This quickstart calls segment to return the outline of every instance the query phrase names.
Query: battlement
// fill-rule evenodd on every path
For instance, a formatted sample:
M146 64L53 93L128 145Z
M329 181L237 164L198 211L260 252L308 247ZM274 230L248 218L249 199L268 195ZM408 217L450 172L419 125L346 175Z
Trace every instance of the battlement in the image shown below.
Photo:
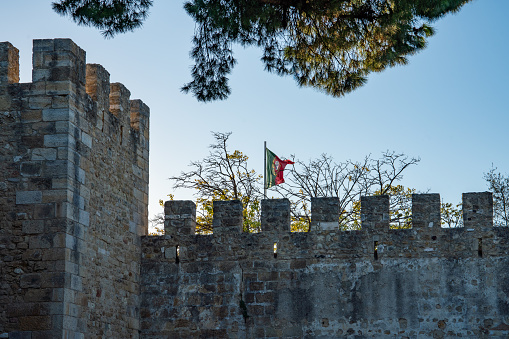
M141 319L142 335L147 338L170 337L268 337L275 338L328 337L410 337L503 337L508 334L509 304L506 300L509 277L504 268L509 262L509 228L493 226L493 204L491 192L463 193L463 210L464 228L442 228L440 222L440 194L413 194L412 199L412 227L408 229L390 229L389 196L369 196L361 198L361 230L343 231L339 229L339 204L336 198L312 198L311 203L311 223L309 232L290 232L290 203L288 199L261 200L261 233L242 233L242 204L238 201L214 201L213 235L194 234L196 207L192 201L166 201L165 206L165 235L142 237L142 290Z
M412 194L412 213L410 229L390 229L389 218L389 196L366 196L361 198L361 230L341 231L339 227L339 200L335 198L312 198L311 203L311 224L309 233L290 232L290 202L286 199L262 200L261 209L261 232L250 234L243 233L242 205L240 201L215 201L213 206L214 214L212 235L195 235L196 221L196 205L191 201L166 201L165 206L165 226L166 242L171 246L179 246L179 261L213 260L219 252L222 259L227 252L231 259L239 257L246 258L254 255L270 258L276 253L278 259L301 257L310 259L349 257L373 259L382 259L388 257L424 257L443 256L462 257L499 255L508 250L505 244L509 241L507 228L493 228L493 201L491 192L463 193L463 210L464 228L442 228L440 217L440 194Z
M148 126L149 112L148 107L138 100L131 102L129 90L122 83L110 83L110 74L99 64L86 64L86 53L70 39L46 39L44 40L34 40L33 57L32 84L20 84L25 93L34 96L53 96L54 100L50 102L49 98L43 99L32 99L28 106L33 109L43 109L43 121L54 121L62 115L62 96L71 95L69 104L73 111L66 119L75 124L75 113L84 109L87 115L87 119L93 121L98 129L105 131L107 135L115 134L121 144L125 141L130 129L139 132L140 125L143 129L141 135L148 135ZM8 42L1 42L0 47L0 88L19 83L19 54L17 49ZM11 86L10 92L4 88L3 110L10 109L6 105L8 95L12 96L16 89ZM11 106L17 103L13 100ZM140 132L133 135L139 136ZM85 92L89 97L84 96Z
M139 327L138 300L141 235L147 234L148 224L149 137L149 108L140 100L130 100L130 91L122 83L110 83L110 74L99 64L86 64L86 53L70 39L46 39L33 41L32 83L19 83L19 52L10 42L0 43L0 177L0 224L0 256L8 260L0 260L0 270L8 284L3 286L0 308L0 334L10 333L14 337L82 337L112 337L112 333L125 337L132 337Z

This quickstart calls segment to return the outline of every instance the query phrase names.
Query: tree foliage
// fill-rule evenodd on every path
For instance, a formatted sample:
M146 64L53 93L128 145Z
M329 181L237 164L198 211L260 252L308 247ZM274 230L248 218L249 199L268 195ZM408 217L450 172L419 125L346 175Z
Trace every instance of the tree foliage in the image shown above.
M228 76L236 63L233 53L233 45L256 46L263 50L262 61L267 71L283 76L293 76L299 86L310 86L335 97L340 97L365 84L370 73L382 71L389 67L406 64L409 56L425 48L428 39L434 32L431 24L440 17L458 10L471 0L188 0L183 6L196 23L191 55L195 63L191 70L192 80L182 87L182 91L191 93L201 102L226 99L231 92L228 82ZM140 27L153 1L145 0L64 0L53 3L53 8L62 15L70 15L77 24L93 26L103 30L103 34L108 37Z
M230 92L227 76L235 64L232 48L234 44L258 46L263 49L262 60L267 71L282 75L292 75L300 86L310 86L336 97L340 97L366 83L368 74L382 71L388 67L407 63L407 57L426 47L426 39L435 33L430 23L446 14L457 11L469 0L258 0L191 0L185 3L185 10L193 17L197 24L191 56L196 60L192 72L193 80L181 89L185 92L192 92L200 102L227 98Z
M460 203L454 205L451 203L442 202L440 210L441 214L441 226L445 228L454 228L463 227L463 219L462 204Z
M497 168L492 167L488 172L484 174L484 179L487 181L489 189L493 194L494 214L494 225L499 226L509 226L509 175L504 175L499 172L497 172Z
M52 3L53 10L62 15L68 15L79 25L96 27L101 30L104 37L112 37L116 34L134 30L142 25L148 14L148 10L152 5L152 0L64 0Z
M173 189L185 188L194 190L197 198L197 216L198 232L207 233L212 230L213 206L213 200L240 200L243 205L244 230L250 232L258 232L260 225L260 208L262 177L248 166L248 157L238 150L231 152L228 148L228 139L232 133L221 133L213 132L215 142L209 146L211 151L208 156L199 161L194 161L190 163L191 170L169 178L173 183Z

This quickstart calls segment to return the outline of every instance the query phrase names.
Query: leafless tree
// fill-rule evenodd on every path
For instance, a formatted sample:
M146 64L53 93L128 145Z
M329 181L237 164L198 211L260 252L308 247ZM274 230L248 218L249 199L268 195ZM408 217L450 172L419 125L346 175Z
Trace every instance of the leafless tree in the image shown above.
M293 202L292 217L303 224L310 223L310 211L308 207L312 197L338 197L340 209L339 222L342 228L355 228L359 226L360 216L360 195L387 194L398 197L391 202L401 210L408 209L409 202L408 198L414 191L409 191L395 184L403 178L403 171L410 166L418 163L420 159L407 156L396 152L387 151L382 153L380 159L374 159L369 155L362 160L357 162L350 160L337 163L330 156L323 154L318 158L305 162L296 160L296 165L289 169L287 175L286 185L280 185L276 187L277 192L283 196L289 197ZM408 218L408 213L399 215L395 213L393 222L397 222L396 217L400 219L404 217Z
M494 215L494 225L499 226L509 226L509 175L503 175L499 172L495 171L498 169L496 167L492 167L489 172L484 174L484 178L488 183L489 190L493 193Z

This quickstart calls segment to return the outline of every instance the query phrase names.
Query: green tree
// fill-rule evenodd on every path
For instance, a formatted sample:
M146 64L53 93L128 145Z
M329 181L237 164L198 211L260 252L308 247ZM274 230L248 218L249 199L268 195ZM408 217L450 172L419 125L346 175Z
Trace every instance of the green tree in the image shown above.
M64 0L52 3L53 8L58 14L70 16L78 25L91 26L100 29L104 37L112 37L116 34L131 31L137 28L141 27L148 14L148 9L152 6L153 0Z
M441 202L441 226L445 228L454 228L463 227L463 220L462 205L461 203L454 205L451 203Z
M236 63L233 53L233 45L258 46L263 50L262 60L266 70L282 76L289 75L294 77L299 86L310 86L336 97L342 96L365 84L370 73L382 71L388 67L406 64L409 56L423 49L429 37L435 33L431 24L439 18L449 13L455 12L472 0L188 0L183 7L197 23L191 55L195 62L192 71L192 81L182 87L183 92L191 93L201 102L226 99L230 93L227 77ZM54 8L59 14L68 15L79 24L92 26L102 29L105 37L140 27L152 2L144 0L66 0L53 3Z
M213 132L215 143L209 146L211 150L208 156L199 161L194 161L190 163L191 170L169 178L173 183L173 189L185 188L194 190L197 197L197 232L202 233L210 233L212 230L213 200L240 200L243 205L244 231L251 232L257 232L260 228L260 208L262 177L248 167L248 157L238 150L231 152L228 148L228 139L232 133L221 133Z

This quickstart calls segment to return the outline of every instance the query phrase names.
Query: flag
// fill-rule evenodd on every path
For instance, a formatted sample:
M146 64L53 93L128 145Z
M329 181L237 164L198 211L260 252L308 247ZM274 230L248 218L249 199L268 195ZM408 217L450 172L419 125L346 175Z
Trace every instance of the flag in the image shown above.
M266 149L266 167L265 172L267 185L266 189L276 185L280 184L284 182L283 175L283 171L287 164L294 164L294 162L289 160L282 160L267 148Z

